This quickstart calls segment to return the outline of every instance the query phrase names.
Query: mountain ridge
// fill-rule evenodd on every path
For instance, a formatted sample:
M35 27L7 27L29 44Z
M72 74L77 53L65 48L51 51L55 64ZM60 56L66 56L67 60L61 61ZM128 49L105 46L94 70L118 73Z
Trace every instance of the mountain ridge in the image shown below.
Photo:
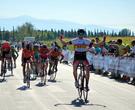
M48 19L40 19L29 16L24 15L26 16L21 16L10 18L1 18L0 21L0 26L2 30L3 26L6 30L12 30L14 25L15 30L18 26L20 26L24 24L24 23L28 22L34 25L35 28L38 29L43 30L41 29L45 30L43 29L51 30L49 29L60 30L60 29L67 30L72 30L70 29L76 30L80 28L82 28L88 30L95 31L93 30L105 31L103 30L111 32L113 31L116 32L120 31L120 29L117 29L104 26L97 25L91 24L82 24L69 21L62 20Z

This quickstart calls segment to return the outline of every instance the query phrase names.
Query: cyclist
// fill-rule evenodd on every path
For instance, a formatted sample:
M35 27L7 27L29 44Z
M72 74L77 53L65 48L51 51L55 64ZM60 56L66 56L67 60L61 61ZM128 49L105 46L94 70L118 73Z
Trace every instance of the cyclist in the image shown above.
M19 55L14 46L12 44L11 48L11 52L14 63L14 68L16 68L16 60Z
M74 55L73 69L73 73L75 82L75 85L78 89L79 84L78 86L77 75L77 68L81 60L82 61L83 61L84 66L85 64L86 76L86 89L89 90L88 84L89 82L89 63L86 57L87 48L88 48L91 42L89 39L84 38L86 34L85 30L84 29L80 29L77 31L78 37L68 42L65 42L62 38L63 36L60 37L60 41L64 44L66 44L70 45L70 44L74 45L75 52Z
M56 46L52 48L48 54L49 56L50 61L49 59L49 65L50 63L49 68L48 75L52 74L51 73L51 70L53 62L55 62L56 66L55 70L57 73L58 69L57 69L59 58L61 55L61 59L60 62L62 60L64 56L63 55L60 49Z
M43 80L42 80L44 77L46 73L47 75L48 61L48 56L49 50L47 46L48 45L43 44L43 46L42 44L39 51L40 55L40 72L41 74L40 75L42 79L41 80L41 85L43 82ZM44 72L43 73L43 71L44 71Z
M1 48L1 52L2 56L1 61L2 59L1 67L1 73L3 73L2 71L6 71L7 70L3 70L2 66L3 68L3 63L5 58L8 58L8 62L11 61L11 47L9 42L7 41L6 41L2 44ZM1 74L1 75L2 75L3 74Z
M25 67L26 67L26 64L28 60L31 63L33 58L33 54L35 53L33 51L31 48L30 44L27 44L25 48L22 50L22 67L23 67L23 77L24 78L23 81L24 83L26 83ZM31 65L32 65L32 64ZM31 67L32 67L32 66Z

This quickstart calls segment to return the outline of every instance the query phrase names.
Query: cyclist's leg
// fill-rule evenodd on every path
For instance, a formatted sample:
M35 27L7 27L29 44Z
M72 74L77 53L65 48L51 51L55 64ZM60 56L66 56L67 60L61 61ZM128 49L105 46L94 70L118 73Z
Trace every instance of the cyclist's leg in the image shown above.
M58 59L56 59L55 62L55 67L56 73L58 71L58 67L57 69L58 63Z
M77 76L77 67L79 63L80 62L76 60L76 61L73 62L73 74L75 82L75 86L78 87Z
M17 57L15 56L13 56L14 68L16 68L16 61Z
M3 72L4 72L3 67L4 62L4 58L2 56L1 67L1 72L0 76L2 76Z
M12 63L13 63L12 59L12 55L10 51L9 53L8 59L9 65L9 67L12 71L13 67L12 69L13 65Z
M2 51L2 55L1 64L1 75L2 77L2 73L4 72L4 70L3 66L5 57L5 53L6 52Z
M45 65L45 72L47 72L48 65L48 61L46 61L44 67Z
M25 82L26 76L25 69L26 71L25 67L26 69L26 64L27 60L28 59L24 58L23 57L22 62L23 74L23 81L25 84L26 80Z

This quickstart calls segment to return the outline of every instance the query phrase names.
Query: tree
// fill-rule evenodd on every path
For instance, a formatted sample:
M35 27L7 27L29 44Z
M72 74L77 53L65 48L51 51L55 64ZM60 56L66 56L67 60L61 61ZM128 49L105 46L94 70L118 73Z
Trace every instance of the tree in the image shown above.
M121 36L131 36L131 30L125 28L123 29L119 32L120 37Z
M134 31L133 33L132 31L132 37L134 37L135 35Z
M32 36L34 31L34 26L30 23L26 22L26 23L21 26L20 25L17 29L18 34L19 32L19 36L23 38L24 37L28 36Z

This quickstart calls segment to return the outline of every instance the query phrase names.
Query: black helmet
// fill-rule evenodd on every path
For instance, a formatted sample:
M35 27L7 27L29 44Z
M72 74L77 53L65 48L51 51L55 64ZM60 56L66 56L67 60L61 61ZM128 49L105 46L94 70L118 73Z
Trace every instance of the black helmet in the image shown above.
M77 34L80 35L84 35L82 36L86 35L86 31L83 29L78 29Z

